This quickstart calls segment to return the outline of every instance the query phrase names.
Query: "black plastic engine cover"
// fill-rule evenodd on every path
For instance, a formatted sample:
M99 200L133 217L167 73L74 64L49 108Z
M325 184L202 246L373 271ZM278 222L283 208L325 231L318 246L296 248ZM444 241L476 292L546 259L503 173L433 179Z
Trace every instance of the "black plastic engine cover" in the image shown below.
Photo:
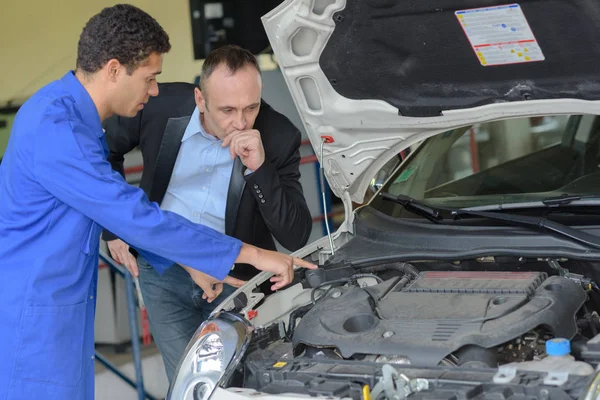
M436 366L444 357L466 345L473 345L489 348L505 343L541 326L547 328L557 337L573 338L577 331L575 315L586 299L586 294L579 284L566 278L555 276L547 278L545 274L536 272L431 272L424 273L401 292L391 292L377 305L378 313L373 310L372 299L380 296L392 282L388 281L368 288L342 287L333 290L304 316L296 328L293 339L294 348L300 344L322 348L336 348L343 357L348 358L355 354L393 355L407 357L413 365ZM336 297L335 292L342 292Z

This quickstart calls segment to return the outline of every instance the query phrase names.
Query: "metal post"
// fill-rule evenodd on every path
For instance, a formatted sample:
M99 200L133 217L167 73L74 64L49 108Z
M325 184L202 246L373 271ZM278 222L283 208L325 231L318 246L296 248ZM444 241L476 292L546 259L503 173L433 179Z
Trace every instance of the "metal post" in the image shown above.
M131 337L133 358L136 376L136 383L139 400L144 400L145 397L143 379L141 360L141 354L139 338L137 313L136 312L134 293L134 285L132 276L127 270L125 273L125 278L127 301L129 316L129 321Z
M136 378L135 386L137 390L139 400L143 400L151 397L145 393L143 379L140 344L139 338L138 325L134 292L135 289L132 276L127 269L117 264L112 258L102 251L100 251L100 258L125 279L125 283L128 311L132 349ZM132 382L126 378L113 367L109 369L130 384ZM102 363L106 366L106 359Z

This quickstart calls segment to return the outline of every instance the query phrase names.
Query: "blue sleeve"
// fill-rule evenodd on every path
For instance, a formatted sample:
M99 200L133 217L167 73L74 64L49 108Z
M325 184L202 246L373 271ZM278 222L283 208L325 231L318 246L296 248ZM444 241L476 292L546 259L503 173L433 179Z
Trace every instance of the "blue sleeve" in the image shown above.
M34 174L40 184L59 200L82 213L116 235L148 257L160 273L171 260L204 272L218 279L224 279L232 267L242 245L239 240L226 236L210 228L191 222L177 214L161 210L157 203L150 202L142 190L127 184L123 177L113 170L106 158L106 143L104 138L80 123L62 120L58 121L46 121L39 128L35 148Z

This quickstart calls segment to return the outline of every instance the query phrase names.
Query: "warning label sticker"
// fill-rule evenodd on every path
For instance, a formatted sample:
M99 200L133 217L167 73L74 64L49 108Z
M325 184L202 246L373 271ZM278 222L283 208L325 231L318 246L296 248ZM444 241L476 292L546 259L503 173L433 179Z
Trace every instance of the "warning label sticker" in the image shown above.
M455 14L473 48L482 66L490 66L541 61L545 58L519 4L511 4L499 6L456 11Z

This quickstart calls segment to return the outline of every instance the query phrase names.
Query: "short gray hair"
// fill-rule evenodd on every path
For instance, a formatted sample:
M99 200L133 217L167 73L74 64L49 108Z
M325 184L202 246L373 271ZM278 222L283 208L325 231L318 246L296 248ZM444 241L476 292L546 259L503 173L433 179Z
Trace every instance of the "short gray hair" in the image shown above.
M200 90L205 94L206 82L217 67L224 63L232 74L247 66L253 66L261 75L261 72L258 61L254 55L251 52L236 45L226 45L213 51L208 55L203 64L200 77L199 86Z

